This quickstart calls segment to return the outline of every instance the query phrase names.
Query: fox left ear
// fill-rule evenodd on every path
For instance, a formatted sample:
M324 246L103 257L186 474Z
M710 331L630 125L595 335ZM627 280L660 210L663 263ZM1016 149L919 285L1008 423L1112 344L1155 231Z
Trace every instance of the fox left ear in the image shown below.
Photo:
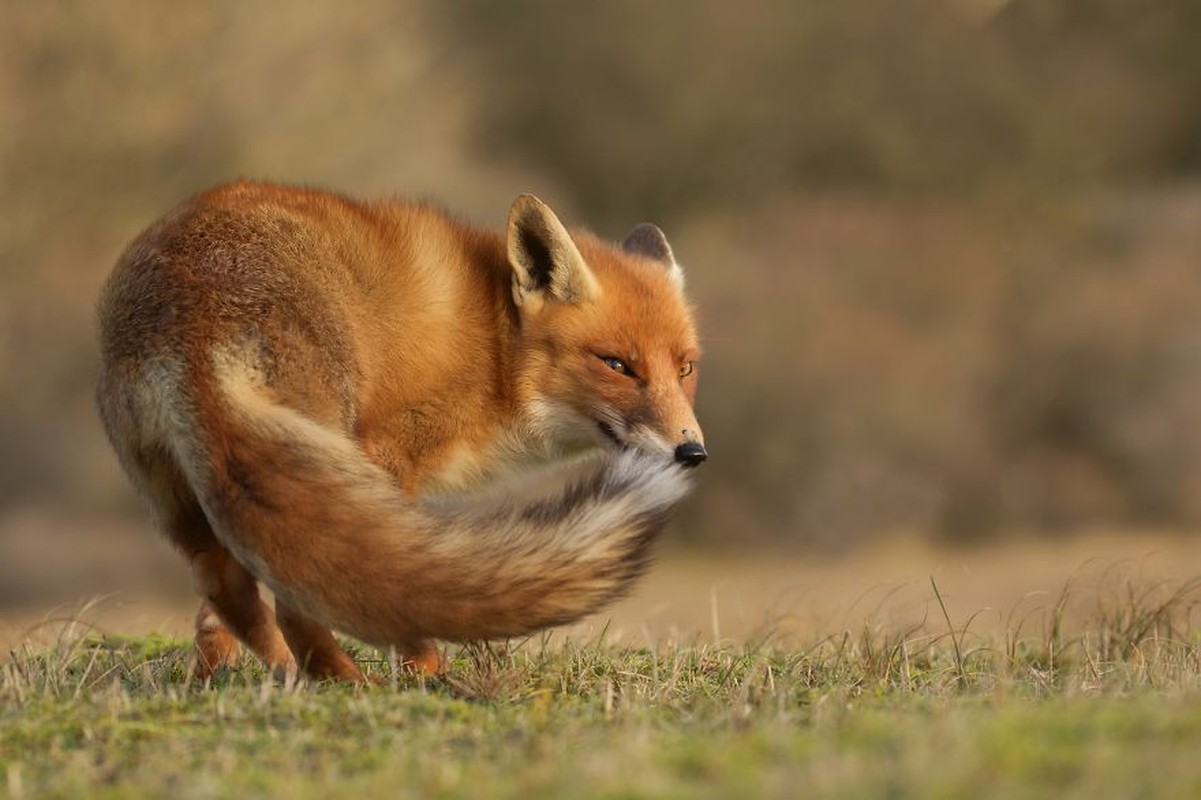
M537 311L547 299L565 303L578 303L597 297L600 292L598 283L568 232L548 206L532 195L520 195L514 202L509 213L507 232L507 254L513 273L513 295L515 303L528 311Z
M675 260L673 252L662 230L652 223L641 223L633 228L621 244L622 249L627 252L647 257L663 264L668 270L669 277L678 285L682 287L684 278L682 269Z

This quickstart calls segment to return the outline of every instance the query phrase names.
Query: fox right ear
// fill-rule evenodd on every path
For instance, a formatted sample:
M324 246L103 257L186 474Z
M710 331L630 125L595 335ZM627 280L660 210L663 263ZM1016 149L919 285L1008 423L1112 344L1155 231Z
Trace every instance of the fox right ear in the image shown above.
M622 249L629 253L646 257L662 264L668 271L668 276L679 288L683 287L684 281L683 270L676 261L671 247L661 229L651 223L641 223L630 232L621 244Z
M548 206L532 195L524 194L517 198L510 209L507 228L507 255L513 274L513 295L516 305L530 311L537 311L547 299L565 303L578 303L599 296L599 285L568 232Z

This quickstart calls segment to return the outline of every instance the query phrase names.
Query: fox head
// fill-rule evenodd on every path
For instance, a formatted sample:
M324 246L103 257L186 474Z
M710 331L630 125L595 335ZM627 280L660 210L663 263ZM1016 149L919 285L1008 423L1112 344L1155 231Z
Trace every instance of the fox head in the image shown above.
M703 435L693 410L700 353L693 317L684 295L684 276L665 237L656 226L646 223L637 226L618 247L584 233L569 234L550 208L529 194L515 200L508 217L506 253L512 272L512 294L520 327L519 390L528 414L542 435L559 445L594 443L617 449L633 448L662 455L690 468L707 459Z

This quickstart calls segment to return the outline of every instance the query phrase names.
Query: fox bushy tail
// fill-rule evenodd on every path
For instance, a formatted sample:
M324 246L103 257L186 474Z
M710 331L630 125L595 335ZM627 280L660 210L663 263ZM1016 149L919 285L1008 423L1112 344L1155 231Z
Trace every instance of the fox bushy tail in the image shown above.
M632 451L595 458L555 487L515 499L500 494L423 504L407 501L388 474L372 462L352 439L272 400L251 376L233 369L216 378L217 394L207 411L195 406L197 419L178 422L183 429L171 437L177 456L221 543L286 603L340 630L376 644L401 644L424 638L459 640L516 636L576 619L619 597L648 566L651 546L671 507L688 489L682 468Z

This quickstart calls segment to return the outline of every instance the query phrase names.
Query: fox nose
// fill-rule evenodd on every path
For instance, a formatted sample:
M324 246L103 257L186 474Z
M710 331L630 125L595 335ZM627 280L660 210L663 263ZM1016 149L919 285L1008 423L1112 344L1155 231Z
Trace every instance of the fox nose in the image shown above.
M674 456L676 463L680 464L686 468L692 468L697 466L708 458L706 449L702 444L694 442L687 442L680 445L675 449Z

